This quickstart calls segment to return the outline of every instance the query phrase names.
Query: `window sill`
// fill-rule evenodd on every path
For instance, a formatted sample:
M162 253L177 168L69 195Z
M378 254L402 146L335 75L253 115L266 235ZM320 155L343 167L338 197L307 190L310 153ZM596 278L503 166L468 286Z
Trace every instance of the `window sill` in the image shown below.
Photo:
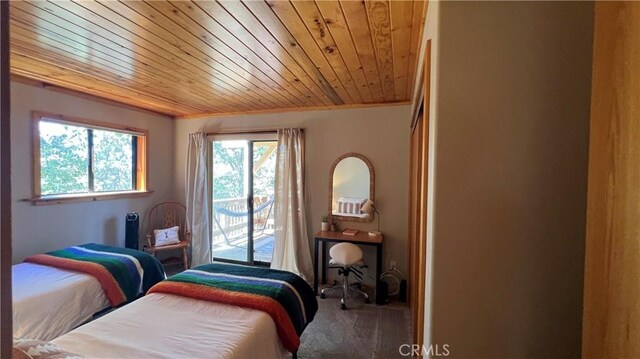
M55 195L39 197L24 199L23 201L31 202L32 204L37 206L44 205L50 205L70 203L90 202L95 201L129 198L145 197L150 195L155 191L149 190L147 191L129 191L117 192L80 194L70 195Z

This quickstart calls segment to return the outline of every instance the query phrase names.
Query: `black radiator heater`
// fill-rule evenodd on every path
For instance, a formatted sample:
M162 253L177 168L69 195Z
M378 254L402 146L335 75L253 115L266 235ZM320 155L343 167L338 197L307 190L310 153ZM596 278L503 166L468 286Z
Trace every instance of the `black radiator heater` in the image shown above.
M126 217L125 236L125 244L126 248L138 250L139 248L139 214L134 212L130 213L127 213Z

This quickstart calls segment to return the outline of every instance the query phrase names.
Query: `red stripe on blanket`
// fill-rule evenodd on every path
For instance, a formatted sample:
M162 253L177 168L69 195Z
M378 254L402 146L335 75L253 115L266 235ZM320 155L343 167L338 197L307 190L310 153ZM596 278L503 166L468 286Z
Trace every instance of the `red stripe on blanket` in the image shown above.
M269 297L253 294L229 291L223 290L219 288L196 284L164 281L157 284L150 289L147 293L166 293L208 301L234 305L246 308L256 309L267 313L275 322L278 334L285 348L291 352L295 352L298 348L300 344L300 339L285 309L276 301Z
M73 260L72 259L56 257L45 254L38 254L26 258L23 262L28 262L79 272L91 275L98 280L111 306L115 307L125 302L126 296L113 276L107 269L96 263Z

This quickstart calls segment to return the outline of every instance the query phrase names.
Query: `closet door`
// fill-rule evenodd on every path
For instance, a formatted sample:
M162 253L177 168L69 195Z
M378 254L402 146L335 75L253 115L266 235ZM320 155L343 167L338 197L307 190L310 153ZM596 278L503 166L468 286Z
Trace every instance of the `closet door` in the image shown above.
M411 293L410 302L412 311L413 325L413 343L418 344L422 344L424 321L424 295L425 285L424 276L425 272L424 268L425 258L423 230L426 227L424 223L424 209L422 205L422 174L424 170L423 161L423 115L420 114L411 136L411 148L410 199L409 227L411 275Z
M424 345L424 321L427 251L427 205L428 183L429 126L430 82L431 56L431 42L428 40L425 55L425 62L423 78L424 94L423 104L412 129L410 153L409 228L410 295L410 303L412 312L413 334L413 344Z
M587 212L582 358L640 358L640 80L640 2L596 2L594 42Z

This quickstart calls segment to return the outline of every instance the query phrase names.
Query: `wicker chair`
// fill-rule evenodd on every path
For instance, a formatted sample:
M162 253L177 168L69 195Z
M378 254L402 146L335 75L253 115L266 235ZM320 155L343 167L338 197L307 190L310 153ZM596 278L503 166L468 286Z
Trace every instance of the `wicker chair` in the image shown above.
M148 232L146 236L149 248L148 249L151 254L155 256L157 252L172 250L182 250L182 263L185 269L189 269L189 264L187 254L187 249L190 244L190 231L187 227L186 214L186 207L178 202L163 202L156 205L149 211L147 224ZM156 247L155 244L155 238L153 232L156 229L163 229L175 226L179 226L179 235L180 243Z

